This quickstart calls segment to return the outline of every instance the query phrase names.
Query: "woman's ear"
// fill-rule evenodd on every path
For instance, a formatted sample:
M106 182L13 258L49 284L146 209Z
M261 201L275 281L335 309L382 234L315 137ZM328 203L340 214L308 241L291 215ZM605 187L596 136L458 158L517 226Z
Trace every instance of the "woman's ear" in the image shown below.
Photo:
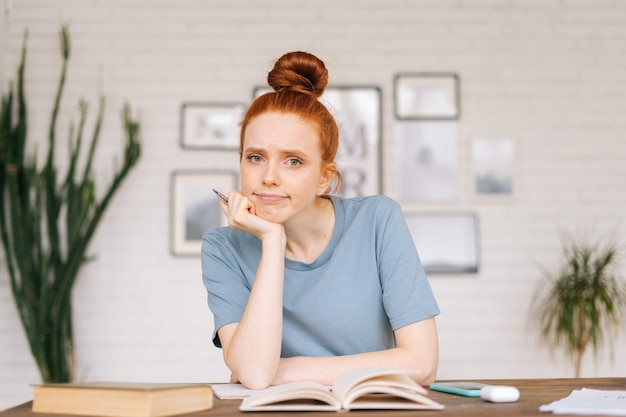
M322 170L317 190L317 195L323 195L328 193L328 190L332 182L335 178L337 174L337 168L335 162L325 164Z

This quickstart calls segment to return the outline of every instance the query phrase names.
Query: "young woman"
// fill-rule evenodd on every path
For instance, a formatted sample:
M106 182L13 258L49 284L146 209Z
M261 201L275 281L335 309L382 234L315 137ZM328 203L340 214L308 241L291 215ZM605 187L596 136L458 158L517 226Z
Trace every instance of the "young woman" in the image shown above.
M259 97L251 104L242 122L240 150L241 191L232 190L227 193L228 201L219 203L230 225L208 231L204 236L202 250L203 281L208 293L208 304L215 317L214 345L222 348L225 362L232 372L232 380L254 389L297 380L314 380L330 385L340 373L355 367L377 366L407 369L416 381L424 385L434 381L438 362L438 342L435 318L439 311L398 204L384 195L346 199L334 195L342 182L334 160L338 145L338 129L334 118L319 100L327 84L328 76L324 63L313 55L303 52L292 52L281 56L268 76L268 83L275 91Z

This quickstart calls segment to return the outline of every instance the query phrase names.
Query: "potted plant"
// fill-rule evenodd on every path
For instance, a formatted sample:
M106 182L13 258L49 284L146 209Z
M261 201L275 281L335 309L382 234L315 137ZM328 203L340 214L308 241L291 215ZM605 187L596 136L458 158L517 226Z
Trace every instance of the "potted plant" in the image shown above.
M84 139L84 128L88 111L88 104L82 99L79 104L79 121L77 127L71 126L69 134L69 160L61 170L55 160L56 126L70 52L68 27L62 27L61 34L62 70L50 122L46 160L40 163L27 149L27 105L24 92L24 76L27 36L25 32L20 65L17 74L17 83L2 100L0 112L0 234L15 303L32 352L44 382L69 382L73 378L72 289L81 267L88 258L87 249L102 216L122 182L140 157L139 123L132 118L129 104L123 106L122 119L126 140L121 163L116 168L107 189L100 193L97 189L92 166L104 111L104 98L100 99L94 130L89 140Z
M555 273L545 270L543 274L545 279L538 287L531 305L531 322L539 328L541 341L548 345L551 350L562 349L572 361L576 378L580 377L582 360L590 347L596 357L605 344L609 345L612 353L613 344L623 327L626 313L626 284L623 280L620 269L620 248L612 239L603 243L592 242L584 238L579 241L566 234L562 239L563 258L561 266Z

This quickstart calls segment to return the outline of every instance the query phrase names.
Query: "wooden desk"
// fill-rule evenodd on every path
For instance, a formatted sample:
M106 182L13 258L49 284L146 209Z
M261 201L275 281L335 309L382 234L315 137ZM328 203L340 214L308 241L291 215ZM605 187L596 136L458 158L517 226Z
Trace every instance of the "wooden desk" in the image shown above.
M423 417L470 416L501 415L509 417L522 416L552 416L552 413L542 413L538 410L540 406L568 396L574 389L589 388L615 390L626 390L626 378L587 378L575 379L531 379L475 380L491 384L516 386L520 391L520 399L514 403L490 403L477 398L469 398L432 391L428 392L430 397L445 405L445 409L440 411L352 411L347 414L351 417L414 416ZM330 416L338 413L326 412L315 412L297 413L293 412L279 413L272 412L256 413L242 413L238 409L241 400L220 400L216 398L213 409L186 415L190 417L215 416L225 417L232 416L287 416L294 417L300 414L309 417ZM31 409L31 401L0 413L0 417L57 417L60 415L33 413Z

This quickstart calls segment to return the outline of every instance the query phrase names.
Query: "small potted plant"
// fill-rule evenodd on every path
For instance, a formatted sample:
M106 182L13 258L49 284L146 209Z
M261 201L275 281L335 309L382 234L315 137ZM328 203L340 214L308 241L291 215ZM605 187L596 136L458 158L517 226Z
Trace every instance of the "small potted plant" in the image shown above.
M620 264L620 247L613 239L603 243L592 242L584 238L579 241L566 234L562 239L563 255L562 264L556 273L544 270L544 279L538 287L531 305L531 322L539 328L541 340L552 350L563 349L573 364L576 378L580 377L582 360L586 352L591 348L596 358L601 350L607 343L612 352L613 345L623 326L626 314L626 284L621 275Z

